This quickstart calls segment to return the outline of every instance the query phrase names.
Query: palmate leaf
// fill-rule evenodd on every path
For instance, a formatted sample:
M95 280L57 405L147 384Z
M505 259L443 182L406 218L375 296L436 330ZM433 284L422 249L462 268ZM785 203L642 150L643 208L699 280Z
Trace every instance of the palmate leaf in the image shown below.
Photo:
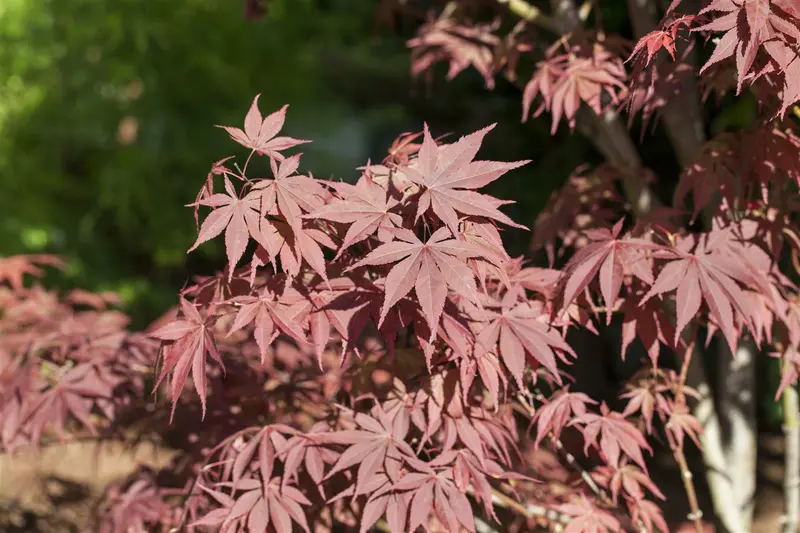
M524 228L499 211L497 207L508 202L501 202L492 197L473 191L492 182L510 170L523 166L530 161L521 161L508 163L491 161L473 161L482 143L484 136L495 127L492 125L462 138L454 144L437 146L425 123L423 142L414 164L404 168L403 173L408 179L423 189L417 201L417 219L430 209L449 228L453 235L458 235L458 213L496 220L513 227Z
M534 445L538 446L543 438L548 434L552 434L557 440L560 436L561 432L573 418L584 416L587 412L587 405L598 403L584 394L570 392L568 386L553 395L546 404L538 408L531 422L537 423L537 434Z
M538 63L536 70L523 92L523 121L527 120L531 105L538 95L542 96L543 104L533 115L537 116L546 109L552 112L552 122L551 133L555 134L562 117L566 119L570 128L574 128L578 110L583 102L599 116L608 104L603 100L610 100L612 104L619 104L618 93L624 89L627 76L622 60L597 42L589 46L578 45L572 46L564 53L556 55L550 50L547 59Z
M616 505L620 492L629 497L635 500L642 500L646 497L645 488L658 498L666 501L666 497L649 477L649 476L636 466L623 461L619 469L607 466L602 467L595 470L592 475L600 485L607 488L611 491L612 500Z
M609 533L622 531L621 525L618 519L607 511L596 506L584 496L581 496L576 503L568 503L559 505L558 510L573 517L564 529L564 533Z
M696 249L692 252L695 241L691 236L680 241L674 250L675 259L667 263L662 269L642 303L646 302L653 296L676 290L677 318L674 341L676 345L680 335L688 323L698 314L702 301L706 302L711 316L724 335L732 352L735 353L738 334L733 312L737 312L753 330L744 290L738 286L737 282L745 284L752 282L752 274L741 266L734 257L714 251L708 239L702 239L697 245Z
M407 44L412 50L412 76L417 76L431 70L435 64L441 61L449 61L447 79L453 79L470 65L482 75L487 88L492 89L494 85L494 74L496 69L495 50L501 45L501 39L492 33L498 29L498 24L466 25L452 18L445 18L430 22L421 27L416 38L410 40Z
M44 273L40 266L54 266L60 268L65 268L64 262L56 256L43 254L37 255L19 255L0 258L0 283L6 282L10 285L12 289L19 291L24 287L23 279L26 274L36 277L41 277Z
M331 221L350 224L350 225L337 254L337 258L349 247L367 238L377 232L380 240L385 242L391 239L391 234L387 230L401 226L403 220L399 214L390 211L400 203L396 199L389 197L384 189L373 181L369 175L365 173L355 186L344 182L328 183L341 197L308 214L302 218L320 218Z
M393 484L388 484L374 493L366 505L362 519L361 532L365 533L385 512L393 533L400 533L404 531L417 531L419 527L426 526L430 515L434 515L449 531L459 531L462 527L472 533L476 531L473 512L467 496L456 486L453 468L448 465L455 457L454 453L444 454L430 463L412 459L413 470L403 476Z
M256 192L251 192L240 200L228 177L224 176L226 194L215 194L202 199L189 206L208 206L214 208L204 221L200 228L197 239L187 253L192 251L202 244L218 236L224 229L229 272L229 282L232 278L235 267L244 253L250 236L260 243L267 241L263 235L263 225L267 223L259 215L260 195Z
M288 105L262 119L258 106L258 100L261 95L256 95L245 118L244 130L238 128L226 126L216 126L226 130L234 141L263 155L267 155L272 158L283 159L282 151L297 145L311 142L304 140L300 140L289 137L276 137L277 133L281 130L284 124Z
M620 464L621 452L623 452L647 473L642 450L649 451L652 455L652 450L643 435L633 424L629 422L619 413L610 411L603 402L600 414L587 413L574 419L569 425L586 424L582 430L585 440L585 454L594 444L606 458L609 465L616 467Z
M619 238L624 219L620 219L611 230L605 228L590 230L585 233L593 242L577 252L564 268L561 286L563 295L562 308L566 309L598 274L601 293L607 309L607 323L611 320L611 310L616 303L622 285L623 277L626 267L645 282L652 282L646 256L641 254L641 250L656 250L663 247L643 239L629 238Z
M430 339L435 338L449 288L468 298L476 298L477 288L473 271L465 264L466 258L481 257L483 252L480 248L471 243L454 239L446 227L442 227L432 234L424 244L413 232L406 229L398 229L393 232L397 240L381 245L356 264L348 268L348 271L359 267L371 265L383 265L397 262L386 277L385 286L385 297L380 316L379 327L383 322L389 310L413 288L431 331Z
M303 346L311 345L306 338L303 330L286 312L281 306L280 297L266 286L258 296L247 296L235 297L230 301L241 306L228 332L229 336L251 323L255 325L254 336L260 351L262 363L265 359L269 347L281 332L292 338Z
M328 444L344 444L350 446L341 455L325 477L327 479L340 472L358 465L354 490L357 495L361 486L369 481L377 474L382 472L392 481L398 480L403 459L416 456L415 452L404 440L409 430L410 419L408 413L402 408L387 412L380 405L376 405L371 412L372 416L362 413L356 414L354 418L359 429L354 429L330 433L323 437Z
M537 307L526 301L518 301L524 292L521 286L507 292L500 304L494 306L500 310L487 309L484 314L486 322L477 338L480 352L494 352L499 348L500 357L520 388L523 388L523 376L526 364L526 360L529 356L536 366L542 365L560 384L561 378L558 372L556 356L566 361L564 353L576 357L575 352L557 332L546 323L540 320L545 316L541 307Z
M97 401L111 398L115 383L103 379L91 364L82 364L73 368L62 377L57 384L33 401L26 413L21 417L20 424L29 424L32 442L37 445L46 426L50 425L58 436L63 438L65 434L65 424L70 416L92 433L96 435L95 425L92 421L90 415Z
M149 336L169 342L164 348L163 366L154 387L155 390L163 379L172 371L171 386L172 418L186 379L191 371L195 389L201 400L203 418L206 410L206 355L211 356L214 361L225 369L210 328L216 319L210 315L204 318L193 304L181 297L180 306L183 316L150 333Z
M305 533L311 533L303 506L311 506L311 501L299 490L293 486L281 486L279 478L273 478L269 483L247 477L239 480L236 484L225 482L216 484L216 488L233 488L241 493L235 499L220 491L200 485L202 490L213 498L224 507L214 509L193 523L192 526L213 526L220 527L220 531L245 531L252 533L266 533L269 529L282 533L291 533L293 523L298 524Z
M779 96L781 100L781 114L800 98L800 88L797 81L797 75L800 70L800 62L797 55L797 44L800 39L800 10L795 2L788 0L714 0L699 13L723 13L714 18L707 24L693 29L692 31L724 32L710 57L700 71L701 75L710 67L731 57L735 58L737 74L737 93L740 92L746 79L758 77L761 73L753 70L759 50L763 49L775 66L772 70L783 76L783 91Z

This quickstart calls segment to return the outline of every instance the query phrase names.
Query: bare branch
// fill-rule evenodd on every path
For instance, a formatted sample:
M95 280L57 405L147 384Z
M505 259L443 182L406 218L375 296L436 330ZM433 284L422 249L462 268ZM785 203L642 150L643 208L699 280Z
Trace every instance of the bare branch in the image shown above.
M529 3L525 0L496 0L500 4L507 5L508 9L517 16L526 21L531 22L543 28L558 34L559 28L555 20L535 6Z

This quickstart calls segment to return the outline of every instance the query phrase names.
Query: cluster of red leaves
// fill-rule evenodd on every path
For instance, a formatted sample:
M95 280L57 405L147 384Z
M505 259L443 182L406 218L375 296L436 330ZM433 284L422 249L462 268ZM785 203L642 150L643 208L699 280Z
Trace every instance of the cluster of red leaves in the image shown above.
M697 13L677 14L678 1L672 2L659 26L638 40L626 62L632 62L632 72L626 72L623 62L627 47L616 45L614 36L588 40L577 34L566 36L544 51L543 58L536 58L537 49L522 21L504 36L501 32L500 17L493 18L491 23L474 22L458 9L450 9L420 27L418 36L408 42L412 50L412 75L431 74L432 65L446 60L450 66L447 78L451 79L471 65L485 80L487 88L494 89L496 76L502 72L509 81L516 83L518 65L524 57L536 61L533 75L525 87L522 98L523 122L530 116L534 100L540 95L542 101L534 116L546 111L551 112L554 132L562 117L574 128L577 110L584 105L599 115L613 104L627 108L631 117L642 112L645 126L674 94L682 89L682 80L696 75L695 69L685 61L696 33L713 39L715 49L700 71L702 85L722 93L731 89L727 74L732 69L738 95L745 83L755 88L762 101L781 115L800 99L800 9L791 0L713 0ZM682 40L689 44L679 55L678 44ZM654 60L668 58L672 60L653 65Z
M181 400L190 373L205 414L209 377L253 353L252 365L265 367L268 391L285 387L292 399L272 406L268 424L236 433L213 448L198 479L186 523L195 527L214 526L226 531L284 531L357 522L363 532L383 518L392 531L411 531L437 523L447 530L477 530L470 500L478 502L489 520L509 511L493 506L498 494L515 490L534 490L537 473L524 460L524 441L509 401L542 379L554 387L563 381L559 367L576 355L563 337L573 320L551 318L562 279L560 272L526 267L505 253L499 225L520 227L498 209L505 203L477 190L522 164L475 160L488 127L449 144L437 144L425 126L420 144L408 135L398 140L383 165L366 165L356 183L319 180L298 173L300 157L280 153L295 140L274 142L286 109L262 119L255 100L242 130L227 128L233 139L252 150L243 173L217 162L195 205L212 208L200 227L196 246L224 232L229 264L224 274L203 280L185 290L177 314L150 334L163 341L160 380L169 377L173 409ZM650 450L636 426L603 405L598 414L589 411L593 401L578 393L570 406L579 415L568 423L584 434L586 448L598 451L609 469L646 469L641 450ZM620 523L586 487L574 494L547 493L551 508L579 517L599 514L610 524ZM633 511L661 522L657 508L648 506L643 493L624 492ZM245 173L256 154L268 157L270 177L250 177ZM565 417L541 414L538 433L560 432ZM298 369L309 374L309 385L327 383L321 395L303 387ZM558 396L543 405L543 414L561 404ZM247 249L253 249L248 266L237 268ZM224 194L213 191L214 177L222 182ZM587 320L586 311L573 305L571 312ZM282 357L275 349L288 346Z
M738 338L749 333L759 346L777 348L786 365L779 393L800 377L800 307L795 284L778 267L787 247L800 268L800 239L795 220L800 140L791 126L769 120L747 131L725 134L709 142L683 173L673 203L678 208L691 193L695 216L722 195L708 232L690 233L681 227L681 210L667 208L625 228L626 205L617 193L618 172L606 164L590 173L579 167L535 223L533 248L546 250L551 268L534 268L505 251L500 231L521 227L500 210L507 202L479 191L525 163L475 160L490 126L446 144L428 130L400 135L381 164L367 164L353 181L320 180L300 171L301 155L283 153L307 141L280 136L288 108L262 116L255 98L241 128L222 127L249 154L241 169L227 158L214 163L193 204L199 234L190 251L223 234L228 263L224 273L198 278L181 293L178 307L156 323L147 336L126 331L127 318L110 308L115 295L74 291L63 298L23 280L61 262L48 256L0 258L0 445L9 450L47 439L113 431L144 390L144 377L157 368L156 392L164 388L173 406L168 420L192 418L191 427L169 437L184 453L160 475L141 474L111 489L99 510L98 530L110 533L147 529L269 533L384 529L392 531L476 531L493 521L523 531L561 522L570 533L668 530L655 499L665 498L647 472L648 438L662 431L674 451L703 431L684 403L694 392L663 362L666 350L686 351L685 332L703 328L709 340L719 332L733 352ZM563 117L573 128L581 105L596 114L624 107L650 120L694 71L676 59L676 42L688 31L724 33L703 71L717 71L733 56L738 84L771 89L782 113L798 99L798 12L786 0L714 0L698 14L668 17L633 48L634 72L628 73L612 37L590 42L576 34L546 49L523 93L523 121L538 95L543 100L534 116L549 110L554 132ZM491 89L501 68L512 82L520 56L533 52L520 25L502 38L499 23L475 24L444 15L427 23L412 42L414 75L426 73L440 60L450 63L449 79L473 65ZM648 357L618 397L620 412L564 384L565 369L579 355L566 339L571 328L593 331L620 315L622 357L638 340ZM263 3L246 2L251 17L263 15ZM571 458L562 453L585 454L586 472ZM651 65L662 48L674 61ZM568 252L571 256L562 269L553 268Z
M527 120L534 100L538 95L542 95L542 104L532 115L537 116L546 110L552 114L552 132L555 132L562 117L566 120L570 128L575 127L577 113L582 103L599 116L611 106L617 106L621 104L620 96L627 92L626 85L628 76L621 58L599 42L571 44L560 40L546 51L544 60L537 63L536 70L523 92L523 121Z
M702 15L713 12L718 13L711 21L692 30L700 32L723 32L711 56L701 70L700 75L709 67L728 58L735 58L737 74L737 94L746 80L751 83L763 76L773 77L781 89L779 94L781 115L794 103L800 100L800 12L796 3L789 0L747 0L739 2L732 0L714 0L698 13Z
M44 272L35 265L62 265L57 258L46 256L15 256L0 260L0 277L9 281L0 287L0 444L8 451L26 445L38 448L43 440L53 436L64 440L69 435L85 433L92 434L112 429L119 409L130 404L133 397L143 395L144 378L150 371L155 359L157 344L143 335L126 332L127 317L106 307L116 299L111 295L75 290L62 299L38 285L27 288L23 282L23 275L41 276Z
M178 316L151 334L164 341L161 379L169 376L174 409L190 373L205 410L208 365L221 370L237 352L223 348L229 338L252 338L257 359L275 376L276 342L291 346L280 362L281 368L322 368L311 380L332 384L305 410L294 400L272 411L271 422L227 437L205 459L190 513L194 526L212 525L226 531L309 530L322 524L359 524L363 532L382 518L393 532L435 527L476 531L470 499L482 504L484 518L497 518L496 496L510 490L534 490L537 472L525 460L526 435L520 433L511 408L518 398L537 427L536 446L546 436L557 441L566 426L579 430L587 455L592 449L602 462L593 474L597 484L647 528L662 527L663 517L646 495L661 496L648 477L644 456L655 412L678 447L687 434L695 440L699 427L686 408L677 375L659 369L660 346L680 347L680 334L690 323L721 331L731 345L748 328L760 341L770 341L773 318L784 319L788 286L768 257L741 235L739 223L727 223L702 236L673 234L646 223L624 233L621 220L605 230L602 220L612 222L612 213L601 214L593 227L547 237L586 240L562 271L526 267L505 253L498 225L518 226L498 209L506 203L476 191L521 164L474 160L489 126L450 144L437 144L425 126L420 144L410 134L398 139L383 165L366 165L356 183L325 181L298 174L300 155L285 157L281 150L299 141L273 142L286 108L262 120L255 100L241 130L227 128L233 139L251 150L246 170L254 153L267 156L272 176L254 178L217 162L211 176L221 178L225 194L205 185L196 205L212 207L200 228L196 246L224 232L229 261L226 273L184 290ZM561 366L577 355L563 337L569 327L593 327L591 318L624 313L624 350L637 336L648 350L654 373L623 395L629 406L622 414L562 387ZM586 485L566 494L547 493L551 508L606 531L619 529L626 520ZM538 408L524 400L542 379L558 392ZM378 383L375 372L380 367L397 377ZM579 178L575 183L578 201L588 193ZM254 249L248 266L236 268L248 249ZM338 352L342 366L337 374L330 366ZM673 300L675 312L652 301ZM627 419L635 414L644 422L641 429Z
M769 97L778 101L777 114L781 115L800 99L800 59L800 8L790 0L712 0L696 14L677 17L673 12L668 13L660 28L644 36L636 45L633 55L640 57L639 68L646 66L662 48L675 60L675 42L679 30L693 26L690 31L712 36L715 46L712 54L700 70L699 74L710 73L721 64L733 60L735 67L736 93L740 93L745 83L752 86L761 80L770 86ZM724 83L725 77L717 70L711 78Z
M424 73L430 74L431 70L435 64L446 60L449 64L447 79L451 80L471 65L483 78L487 88L493 89L495 85L494 77L496 69L495 53L499 50L502 42L494 33L498 28L498 23L475 25L465 22L459 22L452 18L445 17L429 21L420 28L418 36L408 42L408 46L412 49L412 76L416 77Z

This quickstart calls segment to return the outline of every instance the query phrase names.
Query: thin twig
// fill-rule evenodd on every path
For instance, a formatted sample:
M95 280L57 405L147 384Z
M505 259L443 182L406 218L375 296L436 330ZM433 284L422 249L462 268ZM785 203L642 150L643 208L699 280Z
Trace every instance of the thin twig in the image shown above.
M527 518L532 518L537 517L544 518L551 522L559 523L564 525L574 518L573 517L542 506L530 504L524 505L496 489L492 489L492 499L494 503L501 507L510 509L518 513Z
M511 12L520 18L528 22L531 22L545 29L554 33L560 33L559 28L555 20L535 6L529 3L525 0L497 0L498 4L506 5Z
M691 512L687 515L687 519L693 522L697 533L703 533L704 529L702 520L703 514L699 507L695 487L693 481L693 475L688 466L683 449L682 443L678 443L668 429L667 434L669 444L680 470L685 492L686 492ZM684 352L682 366L678 385L676 393L676 402L680 404L685 404L685 395L684 391L686 378L696 343L696 335L695 326L693 328L690 341Z

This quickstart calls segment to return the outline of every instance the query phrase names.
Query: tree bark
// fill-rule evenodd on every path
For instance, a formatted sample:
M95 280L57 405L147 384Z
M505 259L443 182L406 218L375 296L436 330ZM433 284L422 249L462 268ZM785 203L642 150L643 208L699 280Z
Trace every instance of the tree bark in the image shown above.
M757 441L755 389L756 384L755 361L759 351L751 338L741 338L734 358L725 342L717 342L717 359L719 372L717 398L718 410L722 423L725 459L729 481L733 488L735 505L739 511L742 531L750 531L753 517L756 480Z

